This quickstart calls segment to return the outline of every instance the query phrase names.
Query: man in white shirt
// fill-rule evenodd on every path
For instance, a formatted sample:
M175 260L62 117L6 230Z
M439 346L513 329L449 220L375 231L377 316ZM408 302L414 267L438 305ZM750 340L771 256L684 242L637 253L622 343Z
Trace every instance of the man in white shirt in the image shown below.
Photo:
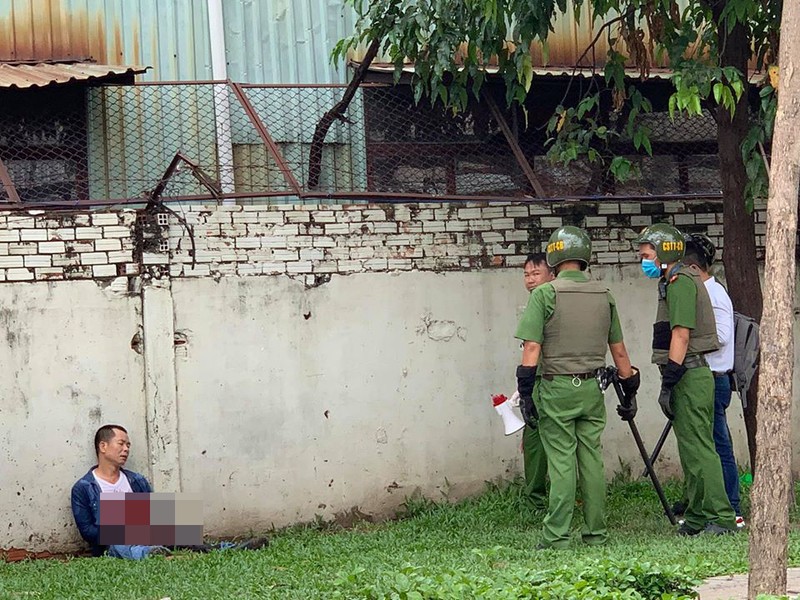
M702 234L692 234L686 237L686 248L683 262L687 265L693 265L699 269L700 275L708 292L714 312L720 349L704 356L714 376L715 384L715 407L713 433L716 450L720 457L725 487L728 498L736 514L736 525L743 528L744 522L740 510L739 487L739 475L725 413L731 401L731 375L734 363L734 320L732 302L725 288L708 272L715 255L715 247L709 238Z

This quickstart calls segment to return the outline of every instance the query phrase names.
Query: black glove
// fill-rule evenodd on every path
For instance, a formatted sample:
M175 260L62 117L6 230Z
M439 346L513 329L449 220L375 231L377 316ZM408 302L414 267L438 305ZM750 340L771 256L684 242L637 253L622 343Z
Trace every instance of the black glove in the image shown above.
M617 407L617 412L623 421L631 421L637 413L638 408L636 400L636 395L640 385L640 375L638 369L632 366L633 374L629 377L624 379L618 378L620 388L622 395L621 402Z
M617 413L623 421L632 421L638 410L635 394L626 398L626 405L619 404L616 409Z
M633 374L629 377L624 379L619 379L622 390L626 399L631 398L635 398L636 395L640 386L640 375L639 371L636 367L632 367Z
M662 372L662 382L660 395L658 400L662 411L669 420L674 419L674 413L672 409L671 401L672 391L675 386L680 380L687 370L685 366L670 359L668 363L664 368Z
M532 395L534 386L537 367L531 366L519 365L516 370L517 384L517 390L520 396L520 409L524 420L527 425L534 428L538 419L538 413L532 399Z

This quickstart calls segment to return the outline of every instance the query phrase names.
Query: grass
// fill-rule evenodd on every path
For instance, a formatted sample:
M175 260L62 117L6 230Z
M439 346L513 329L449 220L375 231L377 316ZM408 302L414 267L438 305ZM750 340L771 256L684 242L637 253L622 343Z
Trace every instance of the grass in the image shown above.
M271 546L260 551L178 555L170 559L155 557L138 563L109 558L30 561L12 564L0 563L0 599L39 598L98 598L107 597L139 599L230 598L414 598L451 596L416 596L403 588L423 589L426 585L455 590L453 597L466 598L483 597L474 590L493 582L512 587L537 576L573 580L581 570L593 565L617 571L627 565L643 565L653 571L679 571L698 578L747 571L747 534L740 534L714 538L677 538L662 513L652 488L645 482L614 483L609 490L608 505L610 544L599 548L584 547L577 541L571 550L536 551L542 514L520 514L518 482L500 486L490 486L484 495L453 505L439 505L419 499L408 499L404 519L382 524L360 524L347 531L319 523L273 533ZM800 533L791 533L790 563L800 565ZM669 495L676 499L680 493L677 483L667 485ZM529 597L516 594L493 597ZM605 594L590 597L611 598Z

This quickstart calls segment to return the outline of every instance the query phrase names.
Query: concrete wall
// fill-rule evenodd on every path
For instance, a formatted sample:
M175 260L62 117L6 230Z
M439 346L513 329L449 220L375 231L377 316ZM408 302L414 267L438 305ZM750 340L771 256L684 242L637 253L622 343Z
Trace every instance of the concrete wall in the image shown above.
M520 350L512 335L526 300L520 266L526 252L538 250L552 229L567 221L589 226L596 246L594 275L607 283L616 296L631 357L644 370L638 422L648 445L654 444L664 422L655 402L658 376L648 364L651 324L655 311L655 285L642 276L623 246L641 221L678 218L719 235L718 215L702 205L633 203L596 206L576 216L570 204L301 207L193 207L184 214L193 229L197 263L192 265L191 241L182 225L164 215L123 213L0 215L0 322L7 339L0 352L7 373L0 386L0 511L11 524L0 528L0 547L61 550L80 546L69 512L69 488L92 463L91 435L100 423L116 421L128 427L134 444L130 467L146 474L159 490L203 492L208 533L229 535L340 514L354 509L379 516L390 512L417 490L430 497L455 499L481 490L486 480L512 476L520 471L519 434L505 438L489 398L492 393L512 393ZM609 393L605 456L609 476L628 463L638 472L640 461L629 432L613 411L616 402ZM730 421L740 462L747 461L741 411L735 399ZM678 474L675 447L671 440L659 468L665 474Z
M505 438L489 399L492 393L512 394L520 351L512 335L526 299L518 269L473 273L366 274L335 278L325 286L309 289L287 277L173 281L176 329L189 340L176 361L182 481L185 490L205 493L211 531L238 532L337 515L356 506L369 513L388 513L416 489L433 498L458 497L481 490L484 481L513 475L520 469L519 434ZM617 298L633 360L644 369L638 424L647 442L654 443L665 421L656 403L659 377L649 362L649 339L655 304L653 284L629 269L599 268L594 274L609 283ZM626 425L612 412L617 400L608 392L609 419L604 441L607 474L611 475L626 463L640 469L640 459ZM734 407L731 421L741 462L748 460L739 407ZM663 474L679 474L673 442L659 465Z
M69 507L69 493L72 485L94 462L92 438L98 426L108 422L124 424L134 437L132 468L147 470L147 450L141 357L130 348L131 338L138 332L140 300L88 282L0 285L0 324L3 342L0 346L0 361L4 373L0 380L0 513L4 518L0 532L0 548L17 547L48 549L74 546L75 530Z

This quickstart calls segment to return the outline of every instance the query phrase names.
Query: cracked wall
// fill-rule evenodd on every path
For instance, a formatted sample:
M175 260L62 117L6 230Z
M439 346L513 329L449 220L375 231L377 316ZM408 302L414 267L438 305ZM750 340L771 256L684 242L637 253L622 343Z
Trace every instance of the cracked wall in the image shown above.
M520 473L519 436L505 438L489 399L492 393L511 393L520 348L512 335L526 300L520 268L528 251L538 250L554 228L573 219L574 203L555 203L305 206L176 206L192 229L195 249L185 227L173 215L124 211L0 214L0 319L4 344L0 353L7 375L0 382L0 513L9 517L0 530L0 548L73 549L78 540L69 509L69 488L92 462L91 436L98 425L114 420L129 427L134 444L130 467L149 475L162 491L198 491L205 496L208 532L234 534L345 514L386 515L414 493L453 499L482 490L485 481ZM594 273L615 292L634 363L644 366L639 423L645 440L655 441L663 423L655 404L657 377L647 366L655 292L634 263L628 240L644 225L662 218L721 237L720 204L632 201L583 205L580 218L595 240ZM626 463L638 468L637 450L608 400L609 418L604 440L609 475ZM731 425L741 460L746 458L740 410L734 401ZM671 439L659 467L665 473L676 473L675 447Z

